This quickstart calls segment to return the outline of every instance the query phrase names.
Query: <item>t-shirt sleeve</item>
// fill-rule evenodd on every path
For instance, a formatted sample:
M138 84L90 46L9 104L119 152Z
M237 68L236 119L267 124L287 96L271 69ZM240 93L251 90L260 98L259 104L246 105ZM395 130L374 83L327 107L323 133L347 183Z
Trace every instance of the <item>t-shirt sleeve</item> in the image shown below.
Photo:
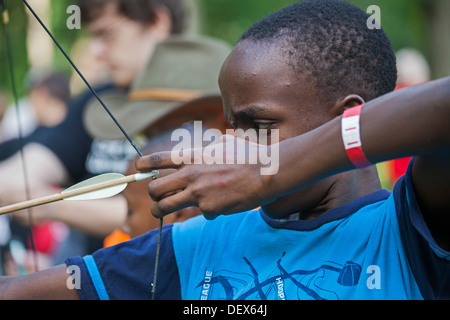
M89 256L66 259L67 266L77 266L80 273L78 287L75 285L82 299L91 300L152 300L152 291L156 253L156 247L158 239L158 230L154 230L133 240L127 241L114 246L102 249ZM181 298L179 277L172 244L172 224L163 228L161 239L161 246L155 300L175 300Z
M20 150L21 144L19 139L11 139L0 144L0 161L2 161L10 157Z
M0 144L0 161L6 160L8 158L12 156L21 150L21 148L31 141L33 141L39 136L45 134L45 131L52 129L44 126L40 126L30 134L22 138L15 138L5 141Z
M394 195L396 209L402 240L413 274L416 280L422 295L426 299L450 299L450 253L441 248L436 242L427 226L417 201L412 178L412 164L414 160L413 158L409 165L406 173L397 183L393 191Z

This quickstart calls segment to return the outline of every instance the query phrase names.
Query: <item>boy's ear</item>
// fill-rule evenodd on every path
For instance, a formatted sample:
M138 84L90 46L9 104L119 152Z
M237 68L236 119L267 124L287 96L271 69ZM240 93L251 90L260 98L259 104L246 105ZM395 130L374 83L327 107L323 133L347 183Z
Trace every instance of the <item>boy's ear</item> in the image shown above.
M358 95L354 94L350 95L349 95L342 99L338 100L334 106L333 105L333 110L336 116L338 116L342 115L345 110L365 103L364 99Z

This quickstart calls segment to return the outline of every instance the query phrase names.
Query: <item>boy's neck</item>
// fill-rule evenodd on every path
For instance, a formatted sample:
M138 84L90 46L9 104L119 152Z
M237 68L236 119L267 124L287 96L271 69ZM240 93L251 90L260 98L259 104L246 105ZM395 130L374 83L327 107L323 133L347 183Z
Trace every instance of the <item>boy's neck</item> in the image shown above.
M334 208L341 206L382 189L377 170L375 166L370 167L362 170L354 170L337 175L335 181L330 187L325 196L319 204L306 212L297 213L300 220L311 220Z

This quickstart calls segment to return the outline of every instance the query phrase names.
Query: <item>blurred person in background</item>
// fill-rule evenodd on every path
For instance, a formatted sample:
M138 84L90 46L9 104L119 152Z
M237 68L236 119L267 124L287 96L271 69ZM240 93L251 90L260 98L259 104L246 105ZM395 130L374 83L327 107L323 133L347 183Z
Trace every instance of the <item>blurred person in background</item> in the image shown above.
M0 90L0 142L3 141L2 131L2 120L7 109L8 105L8 97L7 93L2 90Z
M67 113L67 104L70 97L69 79L67 75L62 72L33 69L28 73L26 84L28 91L28 95L19 102L20 114L20 118L22 126L22 136L29 136L40 126L50 127L59 124L65 117ZM15 105L10 105L6 111L2 123L2 142L19 137L17 118L17 113Z
M397 90L402 88L427 82L431 80L431 74L430 67L427 61L424 56L419 50L412 48L403 48L396 53L397 61L398 78L397 81Z
M69 78L65 73L49 70L33 69L27 74L26 85L28 92L27 96L19 101L18 110L14 104L9 106L2 121L2 135L5 140L0 146L0 160L6 159L20 150L21 146L40 134L40 132L61 123L67 113L67 104L70 98ZM28 254L26 248L29 238L28 229L16 221L2 217L3 230L8 224L10 231L3 238L7 240L1 251L1 256L0 260L5 261L3 268L9 274L16 274L23 273L20 269L31 270L27 265L33 259L27 259ZM38 224L33 226L33 231L37 255L41 265L48 265L49 255L55 248L61 237L63 229L61 224L47 222ZM15 254L16 258L14 262L10 253ZM19 118L21 122L19 130ZM15 236L10 238L11 233ZM14 244L11 247L12 240Z
M44 127L52 127L57 125L63 121L67 114L67 105L70 98L70 89L68 76L63 72L40 70L35 69L30 71L27 77L26 86L28 89L28 93L26 97L20 100L18 104L19 110L18 113L15 104L10 105L6 108L5 113L0 125L1 130L2 144L0 144L0 160L6 159L19 150L20 146L18 139L20 136L17 115L19 113L21 136L26 139L30 139Z

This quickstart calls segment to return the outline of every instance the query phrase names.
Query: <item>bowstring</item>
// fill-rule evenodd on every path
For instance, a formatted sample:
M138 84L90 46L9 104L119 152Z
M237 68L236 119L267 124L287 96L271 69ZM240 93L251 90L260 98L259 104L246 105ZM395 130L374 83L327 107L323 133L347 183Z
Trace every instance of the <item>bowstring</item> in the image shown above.
M53 35L39 17L26 0L23 1L25 5L41 26L50 37L61 52L65 57L72 67L80 77L105 110L116 125L121 131L128 141L138 154L140 157L144 157L142 153L135 143L130 137L125 130L120 124L112 113L96 92L83 75L76 66L72 60L61 46ZM152 300L156 299L155 298L156 290L156 285L158 277L158 269L160 254L163 219L164 218L160 218L160 223L158 233L158 240L157 244L155 261L154 272L153 284L152 289Z
M152 292L152 300L155 300L156 291L156 287L158 278L158 270L160 254L161 242L162 231L163 225L163 217L161 217L160 220L159 228L158 233L158 238L157 242L156 253L154 269L154 273L153 284L151 294Z
M25 188L25 195L27 200L31 199L28 174L27 169L26 162L23 150L24 144L23 130L21 120L21 113L18 100L18 96L14 72L14 62L11 47L9 24L9 13L6 4L6 0L0 0L2 8L2 15L8 60L11 85L15 107L18 131L18 136L19 150L22 166ZM32 209L28 207L27 212L29 224L28 232L33 255L33 262L35 270L39 272L37 255L33 231L32 229L33 225Z

